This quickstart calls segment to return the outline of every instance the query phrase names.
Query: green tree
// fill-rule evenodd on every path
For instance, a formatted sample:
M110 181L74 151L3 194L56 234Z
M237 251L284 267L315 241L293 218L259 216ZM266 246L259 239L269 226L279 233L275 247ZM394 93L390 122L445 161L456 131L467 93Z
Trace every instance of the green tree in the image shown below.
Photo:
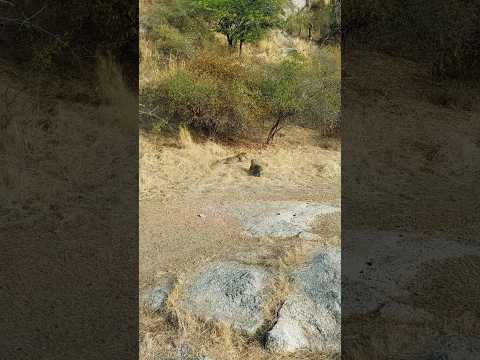
M262 38L267 31L282 24L283 6L285 0L196 0L197 5L208 17L212 21L215 31L221 33L226 36L229 47L234 48L239 44L241 54L243 44L247 42L255 42Z
M285 122L303 112L305 104L306 90L303 85L304 73L305 67L303 62L303 58L299 55L293 55L288 58L279 64L272 65L272 67L268 72L268 76L263 82L261 86L261 91L273 120L272 125L267 136L266 144L270 144L279 130L281 130Z

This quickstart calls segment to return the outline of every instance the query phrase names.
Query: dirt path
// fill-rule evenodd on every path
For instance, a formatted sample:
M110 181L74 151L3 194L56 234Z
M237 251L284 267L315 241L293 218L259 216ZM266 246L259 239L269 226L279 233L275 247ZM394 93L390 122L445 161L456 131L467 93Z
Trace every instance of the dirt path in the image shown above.
M266 239L251 239L244 236L238 220L233 216L214 210L238 202L254 203L266 201L307 201L340 206L340 155L338 150L327 150L317 146L314 131L296 128L288 132L288 137L281 138L276 145L266 150L248 151L246 161L229 164L214 163L242 151L238 149L229 149L213 143L188 145L184 148L163 148L156 150L153 144L143 139L141 153L140 253L142 271L140 276L144 282L153 277L155 272L189 269L195 264L214 258L223 257L234 252L257 249L262 241L271 241ZM266 165L263 176L259 178L248 176L247 172L251 158L261 159ZM332 226L340 216L336 214L327 216L316 224L324 227ZM334 230L326 232L332 236L337 235Z

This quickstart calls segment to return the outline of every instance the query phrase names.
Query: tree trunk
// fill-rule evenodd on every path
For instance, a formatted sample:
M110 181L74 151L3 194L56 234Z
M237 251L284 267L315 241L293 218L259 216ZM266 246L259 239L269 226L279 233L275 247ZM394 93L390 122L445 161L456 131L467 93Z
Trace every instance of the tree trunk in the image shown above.
M244 40L240 40L239 49L239 54L241 57L242 53L242 50L244 42Z
M233 38L231 38L228 34L227 36L228 45L230 48L234 48L234 42Z
M267 137L266 142L267 145L271 144L273 140L276 133L278 132L280 123L281 122L281 118L279 117L274 123L271 128L269 132Z

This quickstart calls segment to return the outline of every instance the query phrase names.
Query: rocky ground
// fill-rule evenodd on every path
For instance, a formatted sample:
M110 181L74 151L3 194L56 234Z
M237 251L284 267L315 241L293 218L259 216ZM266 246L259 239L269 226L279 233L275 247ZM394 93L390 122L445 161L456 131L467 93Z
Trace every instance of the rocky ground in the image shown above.
M141 153L142 158L141 177L144 181L141 196L140 290L141 296L141 354L143 359L327 359L335 357L340 347L340 174L338 145L333 141L330 145L321 142L314 130L291 128L272 147L264 149L230 148L211 143L197 144L189 141L176 148L163 145L155 147L155 139L143 138ZM263 165L262 177L255 177L247 174L251 159L260 160ZM221 161L240 152L246 152L246 157L239 157L237 161Z

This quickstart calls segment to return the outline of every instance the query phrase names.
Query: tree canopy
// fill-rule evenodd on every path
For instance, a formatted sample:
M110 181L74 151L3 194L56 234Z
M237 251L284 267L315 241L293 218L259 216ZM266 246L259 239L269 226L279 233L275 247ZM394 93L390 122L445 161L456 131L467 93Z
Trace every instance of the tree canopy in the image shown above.
M283 8L284 0L196 0L198 6L208 17L213 22L214 30L226 36L229 46L233 48L239 43L240 47L246 42L254 42L260 39L268 30L280 25L283 20Z

